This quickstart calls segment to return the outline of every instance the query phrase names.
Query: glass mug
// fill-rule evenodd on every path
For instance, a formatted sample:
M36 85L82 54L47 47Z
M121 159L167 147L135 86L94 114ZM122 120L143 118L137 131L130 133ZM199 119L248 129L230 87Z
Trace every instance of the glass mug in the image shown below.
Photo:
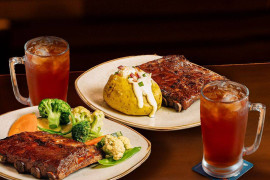
M241 171L243 164L243 156L248 155L254 152L258 149L261 139L264 125L266 106L259 103L251 103L248 101L249 91L247 87L238 83L230 81L214 81L204 86L201 91L200 104L201 127L203 143L203 155L202 166L205 172L213 177L224 178L232 177ZM255 142L251 147L244 147L244 142L248 117L248 111L259 111L260 115Z
M66 101L67 97L70 64L69 49L69 44L64 40L60 38L51 36L45 36L31 39L26 43L24 47L25 51L25 56L21 57L14 57L10 58L9 62L11 79L14 93L17 100L21 103L27 105L38 105L42 99L49 98L57 98ZM16 78L15 67L16 64L25 64L27 82L29 93L29 98L22 97L19 91Z

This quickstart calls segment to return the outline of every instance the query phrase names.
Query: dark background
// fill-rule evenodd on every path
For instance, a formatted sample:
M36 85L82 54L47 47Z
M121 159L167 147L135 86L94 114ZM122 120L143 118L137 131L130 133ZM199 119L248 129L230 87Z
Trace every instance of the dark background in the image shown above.
M165 0L104 0L100 1L90 0L0 0L0 74L9 73L8 64L8 58L14 56L22 56L24 52L23 46L27 40L44 35L52 35L64 38L69 42L71 49L71 71L86 70L95 65L108 60L124 56L147 54L167 55L172 54L183 54L190 60L201 65L212 64L220 64L262 62L270 61L270 1L266 0L210 0L206 1L196 0L177 0L173 1ZM25 68L19 67L19 74Z

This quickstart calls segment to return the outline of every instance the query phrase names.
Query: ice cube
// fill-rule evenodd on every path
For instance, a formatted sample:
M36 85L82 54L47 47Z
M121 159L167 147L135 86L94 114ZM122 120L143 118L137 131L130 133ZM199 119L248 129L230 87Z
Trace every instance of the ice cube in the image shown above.
M41 56L48 56L55 55L59 54L63 52L67 49L67 45L65 42L61 41L58 40L50 37L43 37L39 39L38 39L35 41L31 42L28 46L28 51L34 54Z
M223 95L222 102L232 102L238 100L238 96L230 92L225 92Z
M50 54L50 53L49 49L45 46L41 46L37 48L35 48L35 54L41 56L49 56Z

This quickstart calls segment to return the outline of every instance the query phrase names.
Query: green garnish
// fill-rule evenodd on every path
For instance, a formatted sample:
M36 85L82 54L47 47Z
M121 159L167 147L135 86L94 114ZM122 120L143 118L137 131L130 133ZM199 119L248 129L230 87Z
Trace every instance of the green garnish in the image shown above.
M146 73L145 74L144 72L143 77L146 77Z
M144 86L143 82L142 81L137 84L141 87Z
M122 158L118 160L113 160L113 157L103 159L98 161L99 163L100 164L106 166L112 166L120 163L128 159L141 150L141 147L136 147L126 150Z
M119 74L119 71L116 71L114 74L114 75Z

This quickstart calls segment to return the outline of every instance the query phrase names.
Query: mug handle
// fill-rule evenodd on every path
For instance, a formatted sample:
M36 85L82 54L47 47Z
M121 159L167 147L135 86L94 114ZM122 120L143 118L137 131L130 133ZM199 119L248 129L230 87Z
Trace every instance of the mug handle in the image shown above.
M26 98L21 95L19 91L16 77L15 69L15 65L18 64L24 64L25 60L24 61L24 57L13 57L9 59L9 64L11 79L12 84L14 93L17 100L21 103L25 105L30 105L30 98Z
M261 141L262 135L264 124L265 119L266 107L264 104L258 103L250 103L249 106L249 111L257 111L261 114L259 114L259 119L257 131L256 137L254 142L251 146L247 147L244 147L243 156L252 154L253 153L257 150L259 146Z

